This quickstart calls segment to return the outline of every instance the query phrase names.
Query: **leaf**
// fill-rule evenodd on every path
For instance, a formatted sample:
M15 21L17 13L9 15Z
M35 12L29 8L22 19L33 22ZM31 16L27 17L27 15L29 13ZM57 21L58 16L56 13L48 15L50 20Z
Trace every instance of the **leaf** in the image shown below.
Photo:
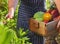
M14 36L13 31L9 29L9 30L2 29L4 30L2 30L1 28L0 35L0 44L9 44L11 40L11 38L12 40Z

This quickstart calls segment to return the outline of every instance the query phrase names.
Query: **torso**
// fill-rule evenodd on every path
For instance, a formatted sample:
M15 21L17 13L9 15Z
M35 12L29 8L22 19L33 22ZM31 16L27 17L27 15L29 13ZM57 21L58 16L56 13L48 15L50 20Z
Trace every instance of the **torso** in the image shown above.
M44 3L44 0L21 0L22 4L23 2L24 4L30 6L28 5L32 6L31 5L33 6L36 5L34 6L38 5L38 6L42 5L43 7Z

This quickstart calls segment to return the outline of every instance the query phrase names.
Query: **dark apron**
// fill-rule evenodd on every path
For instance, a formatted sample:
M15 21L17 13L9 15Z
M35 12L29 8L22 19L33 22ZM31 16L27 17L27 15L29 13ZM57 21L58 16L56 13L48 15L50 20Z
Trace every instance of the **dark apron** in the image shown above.
M22 27L23 29L24 27L25 32L28 28L29 30L29 26L28 22L29 18L33 17L34 13L38 12L39 11L45 11L44 6L44 0L21 0L21 4L20 5L18 14L17 27L18 29ZM30 42L32 42L32 44L43 44L44 43L43 38L43 37L36 34L32 32L31 32L27 35L30 39Z

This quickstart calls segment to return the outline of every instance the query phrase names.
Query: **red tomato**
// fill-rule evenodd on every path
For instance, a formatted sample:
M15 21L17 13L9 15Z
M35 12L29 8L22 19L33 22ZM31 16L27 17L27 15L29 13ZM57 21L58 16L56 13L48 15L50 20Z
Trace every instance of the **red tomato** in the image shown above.
M55 9L51 11L51 13L53 17L54 18L55 18L60 15L59 14L59 13L57 9Z
M51 14L51 12L54 10L48 10L47 12Z
M45 20L44 23L48 23L49 22Z

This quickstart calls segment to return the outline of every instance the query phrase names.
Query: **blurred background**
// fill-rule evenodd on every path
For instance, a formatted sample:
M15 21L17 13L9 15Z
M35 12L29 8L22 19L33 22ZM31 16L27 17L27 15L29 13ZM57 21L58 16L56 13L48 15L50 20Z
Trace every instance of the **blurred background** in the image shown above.
M20 5L20 0L19 2L16 9L14 14L15 14L13 19L6 19L5 17L8 12L8 0L0 0L0 44L31 44L33 43L29 43L29 38L26 36L25 36L28 32L29 31L23 32L23 28L21 28L19 32L18 32L20 37L18 38L17 36L16 25L18 13L18 9ZM56 38L57 42L60 43L60 32Z

